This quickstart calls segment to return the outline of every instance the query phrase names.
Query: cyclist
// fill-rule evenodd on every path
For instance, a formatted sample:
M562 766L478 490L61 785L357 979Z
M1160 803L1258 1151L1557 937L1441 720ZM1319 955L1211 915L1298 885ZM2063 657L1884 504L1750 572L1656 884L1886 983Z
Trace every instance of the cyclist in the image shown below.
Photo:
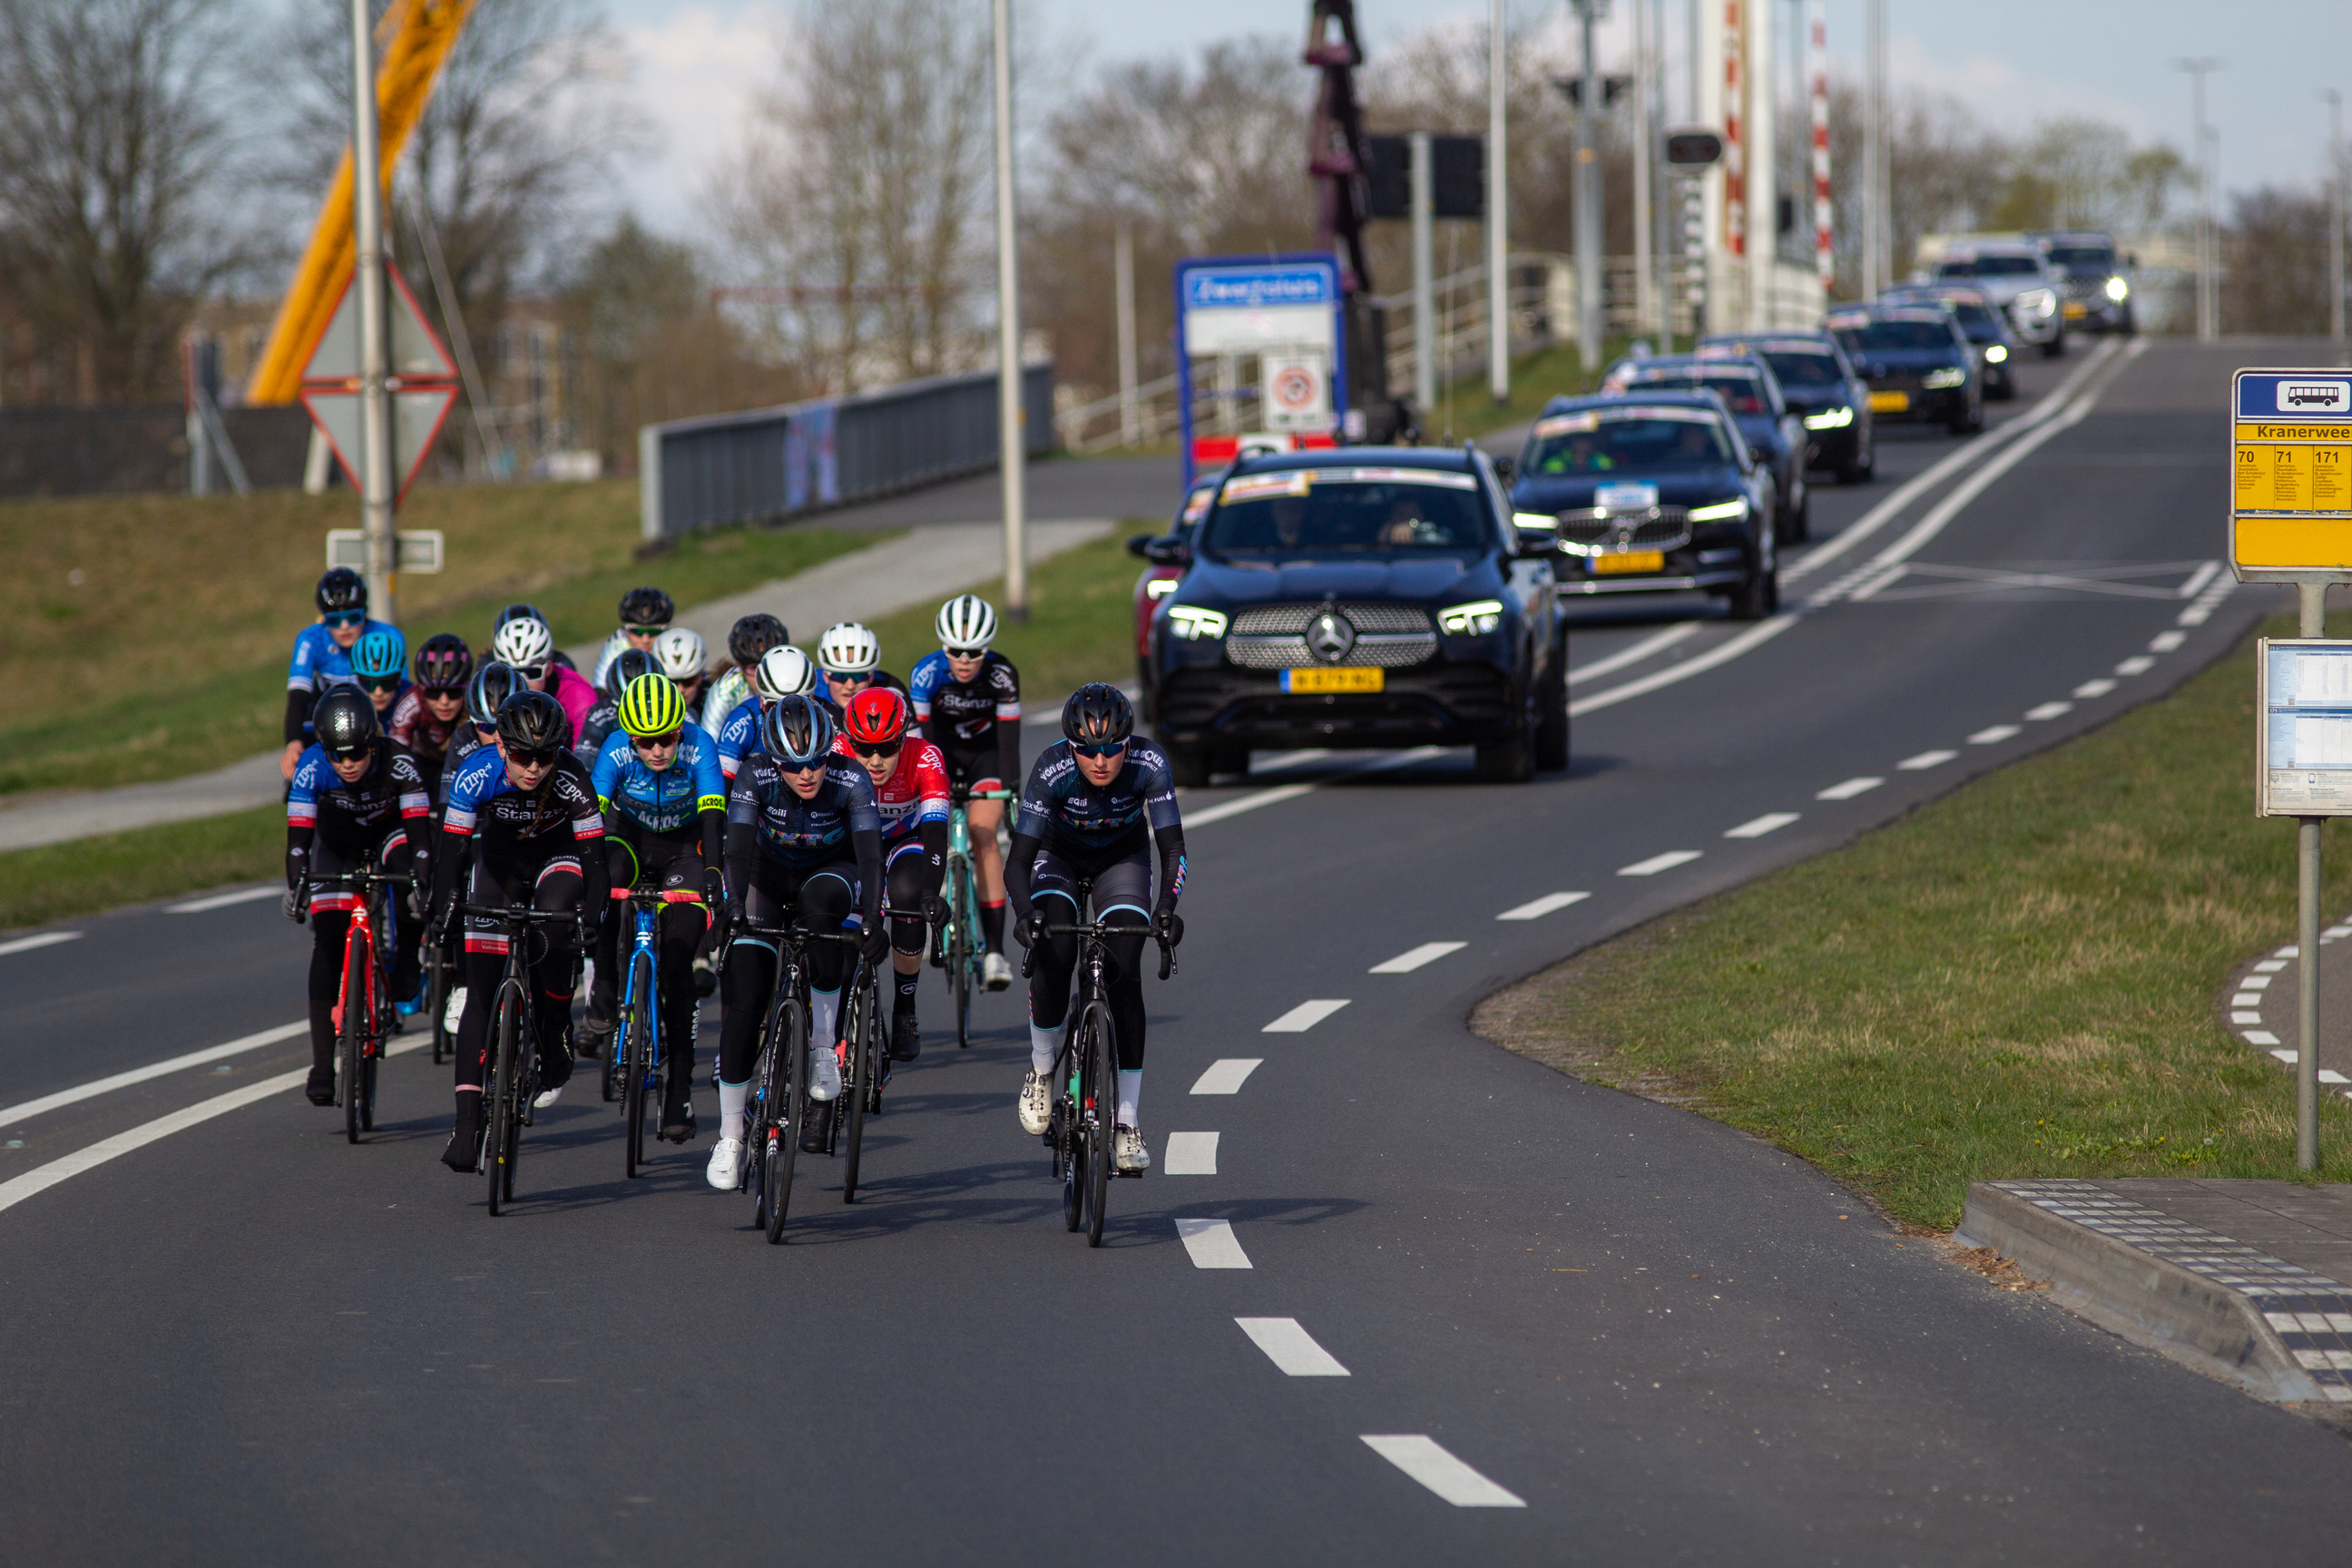
M570 726L560 702L545 692L523 689L509 697L497 711L495 741L460 763L449 786L443 830L447 837L436 858L432 925L436 931L462 926L466 996L455 1046L456 1119L444 1163L460 1173L478 1170L484 1122L482 1100L488 1036L509 942L508 931L494 920L457 914L461 902L492 907L527 901L541 910L576 912L593 933L607 901L607 867L602 848L603 820L589 773L568 750ZM562 926L551 926L532 934L530 975L543 1090L536 1103L551 1106L573 1070L568 1030L571 1000L577 985L578 952Z
M691 719L707 729L722 721L725 715L706 715L704 700L709 690L707 647L700 635L688 628L674 627L658 636L652 647L656 668L677 685Z
M1018 673L1013 663L989 648L999 625L993 608L975 595L962 595L943 604L934 624L942 648L917 664L910 680L912 710L925 738L939 746L946 761L951 783L973 791L1004 790L1020 778L1019 728L1021 715ZM1010 985L1013 973L1003 953L1005 898L1004 872L995 834L1003 816L1003 801L972 801L968 807L985 948L982 971L985 988L999 992Z
M730 664L714 678L704 705L706 714L715 714L723 723L752 692L751 677L759 661L772 648L791 641L783 623L772 614L756 613L739 618L729 633L728 647Z
M512 693L528 689L520 675L510 667L491 659L481 665L467 686L465 700L465 721L457 726L450 738L434 795L436 827L445 823L449 787L465 758L495 742L497 712ZM445 1012L445 1030L454 1036L461 1017L467 992L461 966L457 972L459 982L451 986ZM429 922L425 940L436 942L453 961L457 957L457 934L437 922Z
M404 635L396 628L365 631L351 651L352 681L368 694L383 723L388 725L391 711L408 689L406 647Z
M914 1061L920 1051L916 994L929 931L945 923L949 912L941 898L950 810L950 789L944 761L934 744L908 733L910 710L902 691L872 686L850 698L838 749L856 759L873 782L879 817L895 989L889 1054L898 1061Z
M814 695L816 678L815 668L800 649L786 643L771 648L755 666L751 678L751 694L726 716L718 731L718 755L723 776L732 784L745 756L759 748L760 722L765 705L790 695Z
M518 616L505 621L495 633L490 649L494 658L518 669L531 689L553 695L566 714L570 729L565 743L570 745L598 699L595 689L575 670L554 662L553 638L546 621L530 616Z
M316 739L298 762L286 804L287 836L285 913L296 922L315 914L308 987L312 1062L305 1094L313 1105L335 1104L335 1012L341 990L344 945L360 895L347 887L310 891L310 879L338 877L364 867L425 875L423 824L430 816L429 795L412 755L384 734L375 708L357 688L342 684L321 695L311 714ZM414 927L403 933L399 906L414 897L393 903L394 996L410 997L418 984L419 964Z
M590 679L601 690L606 687L613 661L624 648L650 649L656 637L668 629L676 610L670 595L656 586L638 586L626 592L618 602L619 627L607 637L594 661Z
M879 827L872 784L865 770L833 751L836 731L830 713L812 697L793 694L771 704L761 719L763 750L748 758L729 795L725 878L731 945L724 973L719 1095L721 1126L706 1175L714 1189L731 1192L740 1178L750 1082L781 955L769 940L740 931L745 921L777 928L793 918L815 931L839 931L856 910L865 960L878 964L890 940L878 916L882 892ZM838 942L811 942L805 957L810 991L808 1081L811 1099L830 1102L842 1087L835 1046L839 1003L851 964ZM811 1117L802 1134L807 1148L821 1119Z
M660 1136L683 1144L696 1131L690 1099L698 994L690 964L714 915L722 906L723 836L727 799L712 742L689 721L675 684L656 671L633 679L620 704L620 731L610 737L596 759L591 776L604 816L606 857L613 889L634 887L646 879L666 890L699 889L703 906L670 905L660 910L656 934L664 1016L659 1020L666 1072ZM622 920L606 920L599 936L586 1028L599 1038L612 1037L620 986Z
M445 757L465 717L467 689L474 673L474 659L467 644L455 634L440 633L427 639L413 659L414 684L398 698L385 725L393 740L412 752L430 793L438 798Z
M351 679L350 651L365 632L394 629L367 616L367 588L358 574L346 567L335 567L322 575L313 595L320 619L297 635L289 666L280 776L290 783L297 762L310 743L310 716L316 700L330 685Z
M637 678L656 670L655 659L649 650L627 647L611 662L602 681L600 700L581 725L575 750L593 773L594 763L610 736L619 728L618 715L621 700L628 685Z
M1040 1136L1049 1129L1052 1094L1048 1078L1057 1054L1077 952L1076 937L1047 935L1045 927L1079 921L1076 883L1091 879L1094 919L1108 921L1115 911L1132 911L1171 945L1181 941L1182 922L1175 912L1186 869L1183 838L1168 760L1151 742L1133 736L1132 707L1118 689L1098 681L1081 688L1065 704L1062 740L1040 752L1024 786L1008 867L1008 883L1022 942L1035 958L1029 1000L1032 1068L1023 1085L1019 1110L1023 1130ZM1117 1039L1118 1067L1114 1158L1119 1172L1139 1173L1151 1163L1138 1120L1146 1027L1141 984L1144 925L1108 942L1111 965L1108 998ZM1159 857L1158 896L1152 900L1152 849Z
M905 682L880 668L881 656L877 638L870 628L859 623L843 622L829 627L817 642L817 663L826 683L825 696L836 710L845 714L850 700L860 691L875 686L906 691Z

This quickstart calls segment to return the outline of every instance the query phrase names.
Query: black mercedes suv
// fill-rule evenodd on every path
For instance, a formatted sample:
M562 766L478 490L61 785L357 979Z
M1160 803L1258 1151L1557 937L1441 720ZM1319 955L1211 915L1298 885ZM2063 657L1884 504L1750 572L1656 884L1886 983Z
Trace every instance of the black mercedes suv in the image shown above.
M1150 539L1146 556L1183 564L1184 575L1154 613L1150 641L1158 737L1181 785L1204 785L1214 773L1246 771L1252 749L1473 745L1481 779L1515 783L1567 764L1569 745L1564 641L1552 584L1558 536L1548 527L1521 535L1488 458L1474 449L1352 447L1248 458L1230 470L1191 540Z

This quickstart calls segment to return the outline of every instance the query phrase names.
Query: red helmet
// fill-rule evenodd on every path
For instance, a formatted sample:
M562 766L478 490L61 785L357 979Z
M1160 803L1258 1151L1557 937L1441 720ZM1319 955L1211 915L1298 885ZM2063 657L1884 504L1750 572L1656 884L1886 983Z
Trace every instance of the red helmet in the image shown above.
M852 742L877 746L892 744L901 740L908 726L908 707L903 694L895 689L874 686L858 692L850 700L845 711L845 730Z

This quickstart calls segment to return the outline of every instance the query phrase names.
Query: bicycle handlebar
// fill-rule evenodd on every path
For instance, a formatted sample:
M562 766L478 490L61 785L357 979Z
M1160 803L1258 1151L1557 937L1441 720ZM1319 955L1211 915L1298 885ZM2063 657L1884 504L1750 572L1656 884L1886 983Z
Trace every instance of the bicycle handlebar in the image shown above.
M1048 935L1071 935L1101 937L1128 934L1150 934L1159 945L1160 958L1158 978L1165 983L1175 971L1173 948L1165 935L1151 925L1115 924L1099 921L1046 925L1044 932ZM1033 946L1024 952L1021 973L1024 979L1032 977L1037 951Z
M962 785L950 784L950 800L952 805L963 805L974 800L1006 801L1017 798L1017 791L1009 788L991 791L977 791Z
M381 873L362 868L330 876L307 876L304 879L307 885L314 887L350 886L362 888L377 885L412 885L415 878L409 873Z
M705 901L700 892L688 889L666 889L656 890L614 888L609 891L609 898L614 902L625 901L657 902L663 904L698 903Z

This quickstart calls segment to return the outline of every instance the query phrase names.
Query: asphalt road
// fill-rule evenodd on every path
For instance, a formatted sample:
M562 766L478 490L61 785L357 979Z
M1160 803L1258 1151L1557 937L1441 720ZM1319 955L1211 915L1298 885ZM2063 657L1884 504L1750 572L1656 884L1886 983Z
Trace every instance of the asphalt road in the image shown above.
M278 1078L305 1058L295 1037L27 1112L16 1107L297 1020L307 942L265 900L93 918L51 945L1 947L0 1076L0 1526L12 1561L341 1561L1018 1563L1096 1552L1125 1562L1862 1563L2336 1561L2352 1512L2352 1456L2341 1439L1944 1263L1800 1162L1700 1118L1566 1079L1474 1038L1463 1020L1496 987L1654 914L1841 842L1939 792L2158 694L2227 648L2275 597L2219 578L2228 368L2316 355L2316 346L2158 344L2029 363L2004 424L1890 510L1888 500L1965 446L1940 434L1887 434L1877 483L1817 493L1812 553L1793 556L1782 618L1740 628L1705 601L1579 607L1574 767L1525 788L1472 784L1466 755L1263 758L1252 779L1186 797L1193 868L1180 976L1148 991L1154 1013L1143 1118L1162 1169L1116 1186L1104 1250L1065 1233L1043 1154L1012 1116L1025 1050L1015 997L984 998L971 1051L941 1045L937 988L926 1054L891 1084L854 1207L825 1162L803 1156L790 1246L761 1246L747 1202L701 1187L709 1138L625 1182L616 1117L578 1090L530 1134L516 1208L488 1219L477 1181L443 1171L449 1077L416 1055L389 1064L377 1136L361 1149Z

